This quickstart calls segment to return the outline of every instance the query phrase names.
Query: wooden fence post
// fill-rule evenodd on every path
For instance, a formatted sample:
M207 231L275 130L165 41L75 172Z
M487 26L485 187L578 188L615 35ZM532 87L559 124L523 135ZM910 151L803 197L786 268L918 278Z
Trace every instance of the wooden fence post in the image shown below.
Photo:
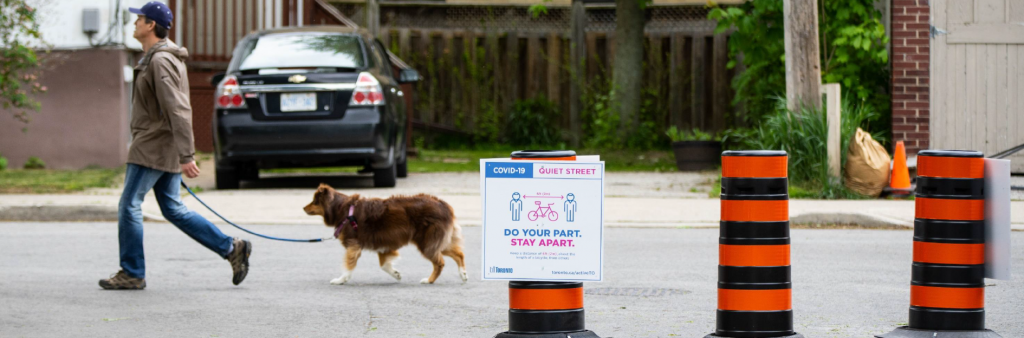
M450 126L454 125L459 107L458 97L460 96L458 84L462 77L461 73L455 71L455 67L459 67L458 58L454 56L459 54L456 50L454 31L450 30L446 30L442 32L443 40L443 57L446 61L447 69L442 68L446 78L446 86L443 92L447 97L446 104L446 108L443 112L445 117L441 119L441 122Z
M380 9L378 0L367 0L366 5L366 22L367 28L374 37L379 37L380 31Z
M534 98L540 91L540 78L538 75L539 64L540 60L538 60L541 52L541 48L540 39L538 35L534 33L528 33L527 41L526 60L526 69L522 72L526 76L525 80L526 88L525 98Z
M684 94L683 89L683 74L686 74L684 66L683 52L685 41L685 37L680 33L674 33L670 35L669 78L669 99L670 125L683 129L684 123L683 116L684 104L683 98Z
M399 29L398 36L399 34L399 53L402 58L409 58L410 48L410 30L407 28Z
M486 56L483 61L492 64L492 75L491 88L486 89L490 91L492 115L502 111L503 103L501 93L501 84L504 80L503 73L503 67L501 66L499 40L499 31L488 30L486 38ZM489 122L493 123L497 121L492 120Z
M705 99L706 91L705 82L706 72L705 63L706 37L703 32L693 35L691 67L691 96L691 128L695 128L702 129L706 128L705 123Z
M712 79L713 83L712 88L712 108L713 113L711 129L717 132L725 130L726 124L726 116L729 112L729 81L727 64L728 62L728 51L726 43L726 35L722 34L715 34L713 40L712 65Z
M511 31L507 34L506 43L505 62L506 70L505 74L508 75L507 83L507 92L506 111L510 111L516 100L520 99L520 86L519 81L524 78L520 72L519 49L519 36L517 32Z
M586 52L583 57L587 59L586 68L588 73L584 76L586 83L590 83L596 80L599 74L599 66L603 61L599 56L597 45L598 37L598 33L594 32L585 33L586 44L585 44Z
M839 83L823 84L826 97L827 121L827 151L829 172L831 176L837 178L841 177L841 151L840 147L841 143L841 87Z
M547 46L547 75L546 79L547 85L547 95L548 99L557 103L562 101L561 96L559 79L561 64L561 36L557 33L553 32L548 35Z

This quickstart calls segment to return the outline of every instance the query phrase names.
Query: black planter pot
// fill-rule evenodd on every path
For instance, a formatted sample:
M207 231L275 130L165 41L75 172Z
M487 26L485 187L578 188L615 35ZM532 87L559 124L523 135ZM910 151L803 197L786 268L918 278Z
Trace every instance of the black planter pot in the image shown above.
M680 141L672 143L677 166L680 171L694 171L714 169L721 165L721 142L717 141Z

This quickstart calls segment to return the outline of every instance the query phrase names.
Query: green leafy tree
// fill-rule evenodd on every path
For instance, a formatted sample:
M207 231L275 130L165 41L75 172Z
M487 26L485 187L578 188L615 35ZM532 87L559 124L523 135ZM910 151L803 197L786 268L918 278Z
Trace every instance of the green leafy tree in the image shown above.
M547 5L551 0L543 0L542 2L534 4L528 7L528 11L532 17L537 18L541 15L545 15L548 14Z
M37 11L23 0L0 0L0 108L5 111L9 111L14 119L23 123L29 123L28 111L39 110L39 103L32 98L32 94L45 92L47 88L38 82L38 73L41 63L35 47L43 46L37 20Z
M881 13L873 7L874 0L832 0L819 2L819 35L821 49L822 81L826 83L842 83L844 96L851 97L870 106L873 111L881 113L873 118L872 129L878 131L888 129L889 106L887 37L880 21ZM723 7L715 5L709 13L708 18L719 21L715 33L720 33L734 29L728 41L731 59L727 66L731 68L741 61L747 69L734 79L733 86L737 93L734 103L743 102L749 111L748 118L758 122L764 114L775 111L775 96L785 96L785 58L783 0L752 0L735 7Z
M888 51L886 47L889 41L883 25L880 20L882 14L873 7L874 0L846 0L844 1L821 1L820 5L823 10L820 16L822 56L823 83L840 83L844 91L855 97L855 101L864 102L876 112L885 112L883 125L889 126L890 99L889 88L890 74L888 68ZM881 131L875 124L873 130Z

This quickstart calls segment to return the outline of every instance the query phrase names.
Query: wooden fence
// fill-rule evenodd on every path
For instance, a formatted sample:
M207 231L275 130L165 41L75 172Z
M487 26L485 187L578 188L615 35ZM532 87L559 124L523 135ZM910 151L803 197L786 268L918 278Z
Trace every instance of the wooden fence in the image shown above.
M585 34L586 56L584 74L573 74L570 57L571 40L567 34L434 29L384 28L381 39L392 51L422 73L425 80L416 86L416 119L428 126L474 133L480 122L492 118L491 114L504 115L517 100L542 96L556 103L562 113L560 122L563 129L569 129L570 87L573 80L584 86L584 105L596 95L607 93L615 44L613 33L589 32ZM670 125L714 131L720 131L732 125L728 119L740 120L741 116L731 110L733 94L730 83L736 72L727 68L727 35L709 32L668 34L648 33L645 40L644 89L646 111L662 130Z

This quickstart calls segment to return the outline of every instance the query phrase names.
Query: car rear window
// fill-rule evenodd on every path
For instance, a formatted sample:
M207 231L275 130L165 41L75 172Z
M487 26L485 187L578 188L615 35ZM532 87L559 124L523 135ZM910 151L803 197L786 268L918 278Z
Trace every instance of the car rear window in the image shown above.
M354 35L304 32L302 33L287 33L267 35L248 41L232 64L242 71L249 70L284 68L361 68L365 66L360 39Z

